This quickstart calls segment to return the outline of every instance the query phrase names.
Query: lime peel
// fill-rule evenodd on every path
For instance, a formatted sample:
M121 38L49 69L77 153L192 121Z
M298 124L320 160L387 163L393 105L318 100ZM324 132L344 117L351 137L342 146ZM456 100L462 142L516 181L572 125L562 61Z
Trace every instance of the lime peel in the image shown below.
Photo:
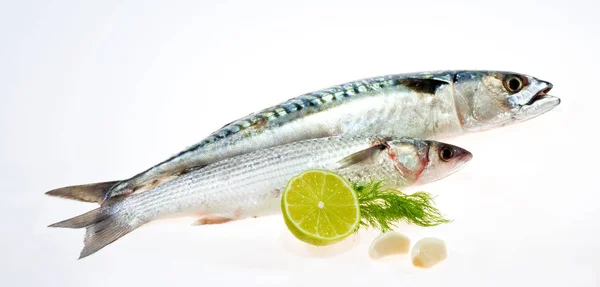
M352 186L338 174L325 170L312 169L304 172L291 179L283 192L281 204L285 222L289 230L300 240L313 245L322 246L333 244L345 239L357 230L360 224L360 211L358 197Z

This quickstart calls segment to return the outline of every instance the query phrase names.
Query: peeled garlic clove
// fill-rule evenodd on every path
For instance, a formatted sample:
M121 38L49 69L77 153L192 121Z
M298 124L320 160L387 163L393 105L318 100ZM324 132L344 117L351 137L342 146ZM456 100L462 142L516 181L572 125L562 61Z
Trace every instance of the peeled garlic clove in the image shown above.
M412 250L411 254L413 265L423 268L429 268L446 259L447 257L447 252L445 243L443 240L436 238L423 238L415 244Z
M407 254L409 250L410 246L410 239L406 236L400 233L396 232L387 232L383 233L374 239L369 249L369 253L370 257L374 259L378 259L388 255L397 254Z

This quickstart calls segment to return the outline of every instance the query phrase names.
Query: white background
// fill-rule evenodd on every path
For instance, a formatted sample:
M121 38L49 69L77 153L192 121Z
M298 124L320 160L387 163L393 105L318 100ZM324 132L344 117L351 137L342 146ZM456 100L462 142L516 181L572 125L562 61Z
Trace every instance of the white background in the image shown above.
M600 268L598 160L599 73L600 29L597 1L305 1L257 1L41 1L6 1L0 4L0 218L0 286L264 286L269 285L436 286L600 286ZM49 229L46 225L90 210L96 206L48 197L42 193L61 186L127 178L198 141L222 125L247 114L301 94L356 79L388 74L447 69L493 69L526 73L554 83L552 94L563 98L560 107L527 123L449 140L474 152L472 163L454 176L422 188L437 195L438 206L454 223L427 229L403 225L398 228L415 242L426 235L444 239L449 249L449 259L430 270L413 268L407 255L374 262L367 257L368 246L377 232L364 232L330 249L312 249L291 238L280 217L262 218L216 226L190 227L187 221L146 225L87 259L77 261L84 230Z

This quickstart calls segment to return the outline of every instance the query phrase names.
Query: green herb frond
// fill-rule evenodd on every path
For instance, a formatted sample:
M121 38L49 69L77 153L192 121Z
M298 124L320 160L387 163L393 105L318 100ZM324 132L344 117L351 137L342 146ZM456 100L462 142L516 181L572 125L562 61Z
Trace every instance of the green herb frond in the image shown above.
M383 181L372 181L367 184L354 184L353 187L357 193L360 207L361 219L360 226L367 228L375 228L384 232L392 230L400 221L404 221L410 224L426 227L434 226L450 222L441 215L439 211L434 205L433 197L428 193L424 192L417 192L409 195L397 190L391 189L383 188Z

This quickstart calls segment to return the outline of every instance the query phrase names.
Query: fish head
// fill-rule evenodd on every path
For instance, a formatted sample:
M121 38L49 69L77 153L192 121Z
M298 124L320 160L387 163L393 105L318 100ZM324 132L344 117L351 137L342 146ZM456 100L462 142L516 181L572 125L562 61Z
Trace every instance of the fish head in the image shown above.
M459 170L472 158L472 154L468 151L462 148L452 145L435 141L429 141L413 139L402 139L388 142L390 157L393 160L395 168L401 175L408 184L416 185L420 185L436 181L445 177Z
M482 131L524 121L536 117L549 111L560 104L560 99L547 94L554 87L551 83L526 75L509 72L460 71L454 75L454 99L457 110L457 114L465 131Z

